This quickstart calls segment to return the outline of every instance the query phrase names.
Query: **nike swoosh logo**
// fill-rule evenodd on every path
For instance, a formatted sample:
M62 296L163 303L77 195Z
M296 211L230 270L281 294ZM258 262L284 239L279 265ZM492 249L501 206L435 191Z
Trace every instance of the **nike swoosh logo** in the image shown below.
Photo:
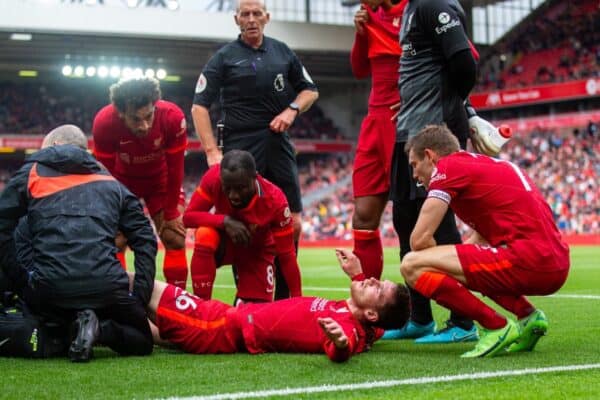
M247 60L245 59L238 61L233 64L235 65L239 65Z
M10 340L10 338L7 338L1 341L0 342L0 347L2 346Z
M127 140L129 141L120 141L119 143L120 145L124 145L129 144L134 142L131 140Z

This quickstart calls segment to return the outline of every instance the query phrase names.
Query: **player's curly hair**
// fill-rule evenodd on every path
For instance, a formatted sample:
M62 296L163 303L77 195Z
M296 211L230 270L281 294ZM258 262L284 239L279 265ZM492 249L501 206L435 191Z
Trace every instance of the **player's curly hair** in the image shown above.
M397 287L394 299L394 301L384 305L378 312L379 318L373 325L387 330L390 329L398 329L405 325L410 316L410 298L408 289L405 285L397 284L396 287Z
M118 111L123 113L129 110L137 110L147 105L156 103L161 97L161 92L158 80L148 77L142 77L144 78L124 79L110 86L110 102L116 107Z

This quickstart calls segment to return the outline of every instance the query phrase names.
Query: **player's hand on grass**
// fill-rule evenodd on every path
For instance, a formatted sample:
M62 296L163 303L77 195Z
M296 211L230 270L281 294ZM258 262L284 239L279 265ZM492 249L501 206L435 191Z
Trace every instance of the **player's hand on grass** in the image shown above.
M318 318L318 322L320 326L325 334L334 344L337 348L342 349L348 347L348 338L344 332L340 324L328 316L324 318Z
M361 266L360 261L356 255L350 250L346 249L337 248L335 251L339 264L342 269L351 279L363 272Z
M231 217L226 216L224 220L224 227L227 234L235 245L243 245L245 246L249 244L251 239L251 233L245 224Z

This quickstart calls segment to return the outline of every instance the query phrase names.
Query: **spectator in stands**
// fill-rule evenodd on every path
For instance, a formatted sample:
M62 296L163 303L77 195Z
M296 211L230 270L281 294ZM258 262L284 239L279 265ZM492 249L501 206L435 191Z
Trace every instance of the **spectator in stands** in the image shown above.
M310 76L297 57L284 43L265 36L263 31L270 18L264 0L240 0L236 7L235 21L241 31L238 39L222 47L206 64L197 82L192 113L196 131L206 152L209 166L214 165L222 160L222 151L240 149L249 151L256 161L258 172L281 188L285 194L293 214L295 242L299 238L301 223L300 215L302 207L295 154L287 131L299 114L308 110L318 97L317 89ZM219 96L223 113L224 135L218 139L223 142L215 141L208 111L211 105ZM288 297L290 292L285 287L285 282L278 269L276 299Z

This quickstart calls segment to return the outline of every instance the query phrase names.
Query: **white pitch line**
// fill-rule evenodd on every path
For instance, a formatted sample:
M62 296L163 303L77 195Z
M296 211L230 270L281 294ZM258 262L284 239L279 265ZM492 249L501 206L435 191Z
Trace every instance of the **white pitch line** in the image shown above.
M600 300L600 295L570 294L553 294L555 295L543 296L540 297L544 297L569 298L576 299L583 299ZM349 288L322 287L307 286L303 286L303 290L312 291L337 292L349 292ZM218 284L213 286L216 288L220 288L235 289L235 285L228 285Z
M467 374L410 378L406 379L369 382L335 385L327 385L303 387L242 392L223 393L203 396L181 397L171 397L167 400L214 400L237 399L260 398L275 396L286 396L304 394L347 391L380 388L386 388L407 385L418 385L434 383L446 382L514 376L531 375L557 372L578 371L594 369L600 369L600 363L595 364L590 364L559 366L513 370L482 372Z

